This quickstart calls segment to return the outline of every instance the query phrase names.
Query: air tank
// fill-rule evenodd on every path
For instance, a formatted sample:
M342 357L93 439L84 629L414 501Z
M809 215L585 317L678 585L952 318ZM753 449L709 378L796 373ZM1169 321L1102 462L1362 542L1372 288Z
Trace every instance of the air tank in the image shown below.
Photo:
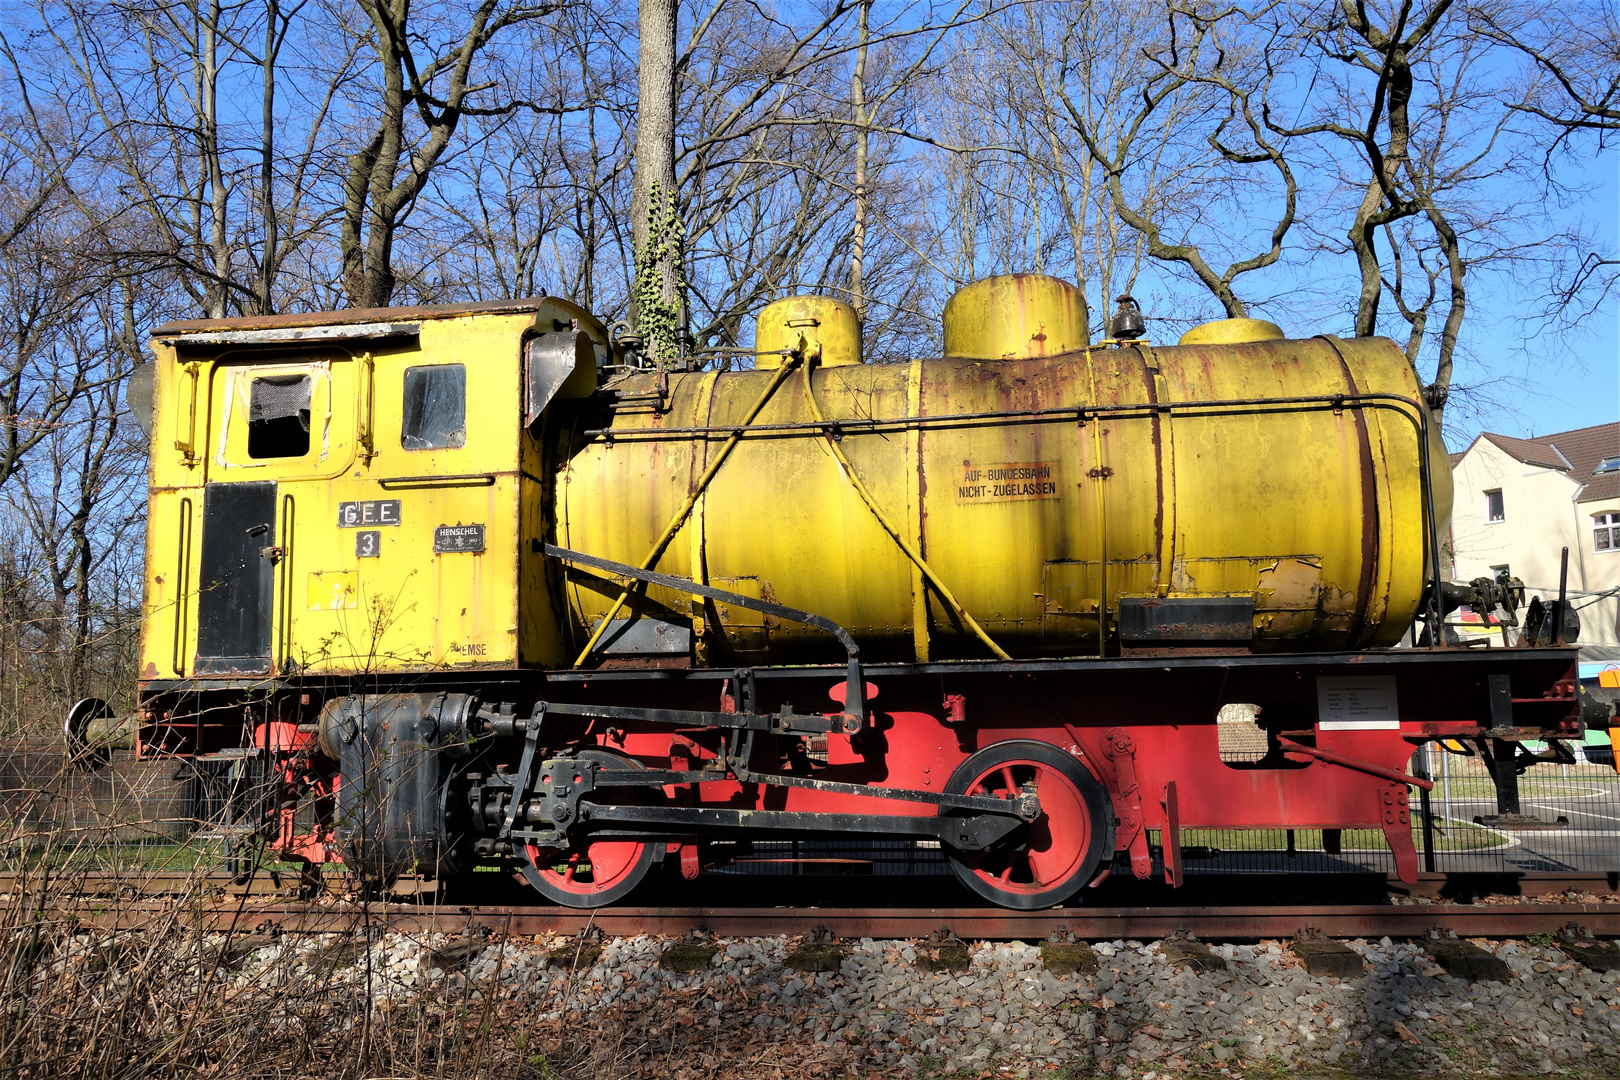
M1158 647L1336 650L1394 645L1413 619L1424 586L1426 509L1419 440L1428 419L1411 365L1389 339L1271 339L1232 344L1086 347L1075 322L991 312L974 329L971 304L959 295L947 308L948 346L983 355L800 369L784 377L772 370L671 375L666 411L624 410L610 419L611 438L583 431L563 441L554 512L560 544L627 563L641 563L735 429L764 396L767 400L655 565L658 570L827 616L855 633L867 659L928 660L992 655L877 518L874 503L999 648L1014 657L1059 657ZM827 635L802 625L656 587L631 602L647 615L694 625L701 663L752 663L831 659L842 654ZM576 647L610 608L617 591L605 581L571 574L563 606ZM1033 324L1064 348L1049 355L1002 357ZM1449 509L1449 473L1443 449L1433 459L1440 514ZM620 388L627 397L655 391L653 376L635 376ZM1002 291L970 287L964 292L1001 303Z

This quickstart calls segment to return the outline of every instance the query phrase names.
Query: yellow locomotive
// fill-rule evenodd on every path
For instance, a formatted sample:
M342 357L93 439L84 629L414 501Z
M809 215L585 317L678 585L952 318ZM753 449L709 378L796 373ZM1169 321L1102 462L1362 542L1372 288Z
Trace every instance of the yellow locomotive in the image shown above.
M741 837L836 832L938 839L967 887L997 903L1026 907L1062 902L1121 856L1146 875L1156 830L1167 875L1178 879L1180 827L1383 828L1403 874L1416 873L1404 762L1428 738L1475 738L1512 766L1515 739L1576 735L1569 649L1393 649L1421 616L1439 624L1436 523L1449 515L1449 468L1411 367L1388 340L1287 339L1270 323L1236 319L1195 329L1170 348L1123 336L1092 345L1079 292L1056 279L1022 274L970 284L947 305L943 358L866 365L852 309L822 296L781 300L761 312L752 370L637 363L592 315L561 299L173 323L154 331L151 481L137 743L142 754L253 756L276 791L259 825L277 849L315 866L341 858L372 877L503 860L554 901L585 906L618 900L668 856L690 877ZM1263 738L1260 756L1238 762L1223 750L1234 705ZM114 726L95 706L69 722L76 738ZM316 804L313 831L295 823L298 803Z

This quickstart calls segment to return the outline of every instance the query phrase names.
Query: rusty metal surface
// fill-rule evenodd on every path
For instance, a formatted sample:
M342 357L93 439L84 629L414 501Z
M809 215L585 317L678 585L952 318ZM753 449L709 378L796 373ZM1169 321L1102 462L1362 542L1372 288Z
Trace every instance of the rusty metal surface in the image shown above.
M825 416L812 416L797 395L780 395L748 426L736 423L768 371L670 377L671 406L661 415L619 413L611 426L577 432L558 499L558 522L574 549L631 563L650 547L713 436L749 433L707 491L704 514L673 541L658 568L682 577L749 580L781 602L813 609L852 629L872 658L981 656L985 650L951 620L917 619L909 563L849 488L848 475L859 475L878 506L906 517L906 538L1000 647L1016 655L1094 654L1121 596L1254 594L1253 636L1335 649L1395 643L1419 600L1423 579L1415 386L1379 345L1296 342L1162 350L1110 349L991 364L948 358L923 363L912 393L911 367L859 364L817 372L812 379ZM750 661L805 662L820 658L821 637L726 617L722 612L705 627ZM569 599L577 632L605 613L596 583L574 582ZM653 477L627 504L602 499L620 476ZM818 442L831 430L854 467L833 467ZM805 571L801 551L811 536L834 536ZM1234 446L1288 446L1287 455L1243 456ZM1254 371L1268 371L1270 395L1254 398ZM872 437L915 426L927 439ZM691 601L656 593L649 599L677 610ZM1377 455L1366 427L1381 424ZM643 375L623 387L652 386ZM1345 363L1356 372L1347 392Z
M212 320L204 319L171 321L152 330L151 337L165 337L193 333L213 333L242 330L269 329L374 322L398 322L422 319L447 318L466 314L531 312L556 301L543 297L488 302L359 309L331 312L291 313Z
M1289 938L1311 926L1328 937L1421 937L1438 926L1462 937L1511 937L1554 932L1572 924L1598 937L1620 937L1620 904L1566 903L1296 906L1258 907L1067 908L1028 912L984 908L812 909L615 907L592 911L546 907L386 905L237 902L199 907L147 901L72 911L77 924L123 929L199 924L208 931L270 929L299 933L344 932L380 928L404 932L462 932L478 928L519 935L550 933L576 934L590 926L614 936L640 934L678 935L700 928L721 936L799 935L823 926L839 937L922 938L946 927L959 938L979 940L1042 940L1059 931L1090 940L1122 939L1155 940L1183 929L1205 940Z

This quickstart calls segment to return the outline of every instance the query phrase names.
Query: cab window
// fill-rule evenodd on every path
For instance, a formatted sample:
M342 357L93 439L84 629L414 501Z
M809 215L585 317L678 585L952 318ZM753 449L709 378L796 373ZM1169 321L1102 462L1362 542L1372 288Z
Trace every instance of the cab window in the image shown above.
M357 445L356 364L339 354L290 356L240 350L230 355L228 362L215 361L208 376L207 430L195 436L201 445L211 445L208 481L306 479L344 471L352 460Z
M456 448L465 445L465 367L459 364L409 367L404 373L403 400L402 447L412 450Z
M309 452L312 384L308 375L278 375L254 378L251 383L247 435L247 454L251 459L302 457Z

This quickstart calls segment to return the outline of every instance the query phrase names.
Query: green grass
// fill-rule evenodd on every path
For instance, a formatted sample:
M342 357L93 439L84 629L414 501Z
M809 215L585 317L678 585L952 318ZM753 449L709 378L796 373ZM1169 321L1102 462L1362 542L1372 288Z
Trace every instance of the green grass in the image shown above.
M0 855L0 871L49 871L54 875L93 872L165 873L182 874L223 872L228 857L223 840L198 838L187 842L163 839L107 841L76 848L60 843L27 847L15 845ZM300 868L294 863L270 862L261 864L261 870L295 871ZM256 856L252 850L240 850L235 857L250 862Z
M1567 779L1530 773L1520 777L1520 797L1545 799L1564 798L1583 798L1603 795L1604 789L1596 779L1587 780L1574 776ZM1436 785L1431 794L1431 801L1438 801L1448 795L1452 798L1487 799L1494 798L1495 790L1491 779L1481 776L1458 777L1454 775L1448 780L1436 779Z
M1195 829L1182 829L1181 840L1182 848L1207 847L1229 852L1284 851L1288 846L1288 830L1279 828L1249 829ZM1435 822L1435 851L1481 850L1505 845L1507 841L1500 833L1467 822L1453 819ZM1362 851L1385 851L1387 847L1382 831L1375 829L1346 829L1341 834L1341 850L1345 852ZM1296 851L1323 851L1323 834L1321 829L1296 829L1294 833ZM1413 829L1414 842L1422 849L1421 824L1414 820ZM1160 844L1159 834L1152 831L1150 843Z

